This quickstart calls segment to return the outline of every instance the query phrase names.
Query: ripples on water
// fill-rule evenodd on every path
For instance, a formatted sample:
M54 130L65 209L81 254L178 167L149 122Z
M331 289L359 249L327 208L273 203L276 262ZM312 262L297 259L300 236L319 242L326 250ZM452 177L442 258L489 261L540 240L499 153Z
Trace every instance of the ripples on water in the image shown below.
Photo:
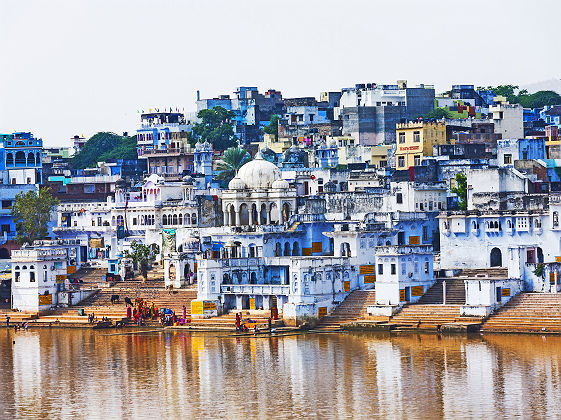
M221 338L213 334L159 333L116 335L86 330L33 330L23 332L1 329L0 334L0 418L7 418L185 418L360 418L490 418L505 417L538 418L561 416L561 337L501 335L469 338L456 336L414 335L392 336L362 333L301 335L278 338Z

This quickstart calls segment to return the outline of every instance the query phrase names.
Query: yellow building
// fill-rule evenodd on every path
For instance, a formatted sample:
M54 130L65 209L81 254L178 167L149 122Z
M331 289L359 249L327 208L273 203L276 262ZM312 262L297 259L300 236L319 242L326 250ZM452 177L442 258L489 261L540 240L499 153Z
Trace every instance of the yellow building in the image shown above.
M383 168L387 167L388 161L388 151L392 150L392 145L377 145L371 147L371 165L375 166L379 168Z
M266 147L271 149L276 153L282 153L291 147L293 141L289 138L281 138L275 139L275 136L271 134L265 134L263 143L259 143L259 147L262 148Z
M402 170L407 169L412 166L420 165L425 156L433 156L433 145L447 144L446 135L446 127L445 123L441 121L435 122L411 122L396 124L396 170Z

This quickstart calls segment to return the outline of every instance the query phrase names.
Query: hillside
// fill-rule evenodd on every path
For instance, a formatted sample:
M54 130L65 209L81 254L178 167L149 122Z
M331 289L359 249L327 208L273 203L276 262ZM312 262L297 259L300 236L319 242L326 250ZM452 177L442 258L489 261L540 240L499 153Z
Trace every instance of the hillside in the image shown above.
M73 157L71 162L74 169L81 169L89 167L95 167L96 163L113 159L137 159L137 142L135 136L125 137L109 132L99 132L90 138L85 144L80 153Z

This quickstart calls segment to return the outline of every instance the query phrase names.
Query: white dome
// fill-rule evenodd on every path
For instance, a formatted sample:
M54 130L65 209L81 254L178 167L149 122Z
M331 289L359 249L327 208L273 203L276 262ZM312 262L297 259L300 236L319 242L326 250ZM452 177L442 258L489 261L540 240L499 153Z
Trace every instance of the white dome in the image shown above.
M289 188L289 184L286 180L282 179L281 179L274 181L272 184L272 188L275 189L287 189Z
M229 182L228 187L231 190L241 190L246 188L246 184L238 177L235 177Z
M238 176L245 184L249 189L263 189L270 188L275 181L281 179L281 173L279 168L274 164L262 158L259 152L257 153L255 159L245 164L239 169Z

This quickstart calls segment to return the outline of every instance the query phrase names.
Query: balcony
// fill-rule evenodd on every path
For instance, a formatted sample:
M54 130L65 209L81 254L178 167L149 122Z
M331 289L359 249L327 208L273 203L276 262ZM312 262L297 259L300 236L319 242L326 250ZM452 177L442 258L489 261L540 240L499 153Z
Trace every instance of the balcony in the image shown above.
M221 285L221 293L226 294L231 294L258 295L288 295L290 292L290 285L266 284L245 284L239 285L233 284L231 285Z

